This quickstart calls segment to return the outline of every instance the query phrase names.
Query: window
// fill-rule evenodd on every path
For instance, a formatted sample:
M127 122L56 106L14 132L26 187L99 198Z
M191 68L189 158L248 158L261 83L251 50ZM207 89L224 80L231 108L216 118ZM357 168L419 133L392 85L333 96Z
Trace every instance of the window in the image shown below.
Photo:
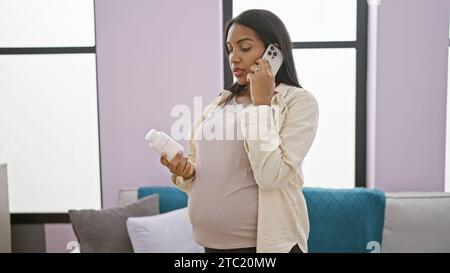
M27 215L39 222L51 222L41 218L49 217L58 222L67 220L67 209L101 209L100 176L96 65L94 14L94 4L92 0L0 0L0 162L7 162L8 172L10 209L13 214L12 220L28 221L22 217Z
M95 46L94 16L93 1L89 0L72 1L68 0L59 1L57 0L40 0L36 1L28 0L0 0L0 47L48 47Z
M320 114L318 131L313 145L303 163L305 186L314 187L347 188L358 186L366 187L366 50L367 2L362 0L300 0L296 1L280 0L223 0L224 23L244 10L258 8L270 10L280 17L287 27L293 42L293 53L299 79L301 86L314 94L318 101ZM225 56L224 62L225 80L225 86L231 85L233 79L228 67L228 61Z

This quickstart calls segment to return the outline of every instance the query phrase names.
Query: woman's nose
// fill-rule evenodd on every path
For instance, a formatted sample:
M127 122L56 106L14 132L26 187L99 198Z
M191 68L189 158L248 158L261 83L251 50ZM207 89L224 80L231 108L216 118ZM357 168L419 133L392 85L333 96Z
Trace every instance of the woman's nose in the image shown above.
M230 62L234 64L237 63L241 62L240 61L239 55L238 57L237 54L231 53L230 56Z

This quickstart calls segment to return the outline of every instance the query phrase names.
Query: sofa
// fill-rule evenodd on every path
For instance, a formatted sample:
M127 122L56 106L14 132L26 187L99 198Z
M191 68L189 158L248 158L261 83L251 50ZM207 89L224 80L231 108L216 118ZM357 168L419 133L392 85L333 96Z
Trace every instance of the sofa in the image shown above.
M11 252L11 231L10 216L8 196L8 191L7 168L7 164L0 164L0 253L7 253Z
M450 193L426 192L413 192L387 193L374 189L359 188L349 189L338 189L304 188L303 190L308 207L308 212L310 220L310 234L308 242L309 253L366 253L389 252L450 252ZM124 206L147 196L157 194L159 198L159 209L162 214L187 207L188 196L183 192L172 186L150 186L137 188L123 189L119 191L118 206Z

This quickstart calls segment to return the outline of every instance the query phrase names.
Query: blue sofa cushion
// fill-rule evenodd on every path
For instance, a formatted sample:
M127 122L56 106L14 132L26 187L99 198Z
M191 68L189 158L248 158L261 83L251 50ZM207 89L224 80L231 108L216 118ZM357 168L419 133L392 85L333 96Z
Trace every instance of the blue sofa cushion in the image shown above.
M362 188L346 189L336 189L304 188L303 190L307 204L310 223L310 233L308 241L309 252L314 253L320 252L335 253L343 252L352 253L365 253L373 251L370 241L375 241L375 245L381 246L384 223L385 199L384 193L378 190Z
M188 197L186 193L182 191L175 187L169 186L153 186L149 187L140 187L138 190L138 197L139 199L152 194L159 194L159 203L160 213L164 213L170 211L182 208L187 206L187 201Z
M368 243L374 241L381 244L384 221L385 195L381 191L363 188L345 189L304 188L303 191L307 203L310 222L310 233L308 243L309 253L315 253L324 252L331 253L344 252L353 253L370 252L371 248L368 249ZM138 188L138 198L157 193L160 198L160 212L163 213L187 206L187 194L172 186L152 186Z

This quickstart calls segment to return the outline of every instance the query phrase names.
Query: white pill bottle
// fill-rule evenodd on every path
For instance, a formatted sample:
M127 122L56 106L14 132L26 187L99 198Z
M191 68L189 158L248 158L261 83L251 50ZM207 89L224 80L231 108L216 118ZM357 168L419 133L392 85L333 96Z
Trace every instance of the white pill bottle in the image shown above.
M167 158L170 162L175 156L179 151L184 152L184 148L178 143L166 134L164 132L160 132L153 129L151 129L147 134L145 138L151 148L160 154L164 152L167 154Z

